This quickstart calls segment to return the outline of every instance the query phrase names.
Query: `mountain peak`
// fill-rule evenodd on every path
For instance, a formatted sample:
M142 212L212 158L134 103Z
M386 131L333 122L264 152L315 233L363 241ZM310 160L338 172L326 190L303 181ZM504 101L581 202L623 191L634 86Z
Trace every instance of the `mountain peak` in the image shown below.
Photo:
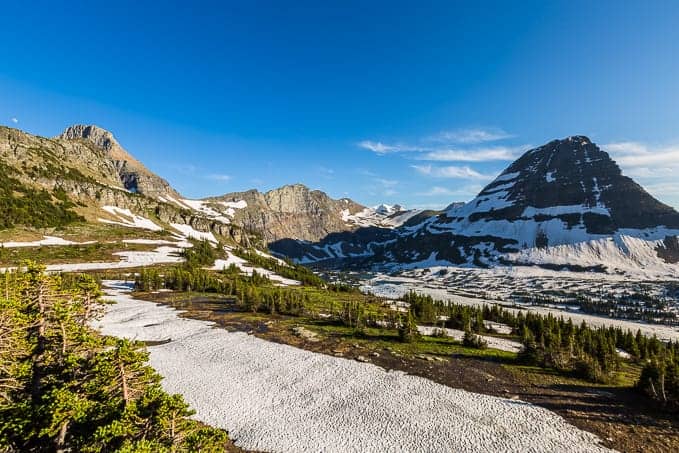
M74 140L81 139L90 141L102 150L109 151L115 147L121 147L118 143L111 132L105 129L95 125L86 125L78 124L67 127L64 131L58 138L70 140Z
M82 140L88 142L104 153L105 157L113 161L124 187L133 192L139 192L154 197L162 197L166 195L178 197L177 192L172 189L167 181L155 175L121 146L110 131L95 125L88 125L78 124L67 127L56 139L69 140Z
M608 154L584 136L572 136L564 139L554 140L544 145L526 152L481 191L477 197L454 215L464 217L472 222L481 221L503 220L520 224L530 221L532 225L552 229L566 225L558 243L568 240L577 233L581 236L611 234L620 229L641 229L659 226L679 229L679 213L656 200L631 179L623 175L619 167ZM524 241L531 245L532 239Z
M570 136L563 140L563 141L567 141L573 143L579 143L584 145L588 144L592 144L591 140L586 136L582 135L573 135L575 136Z
M85 140L104 152L112 159L119 162L125 162L128 167L132 167L137 171L141 173L150 173L145 166L126 151L117 141L111 132L105 129L95 125L85 125L79 124L67 127L64 131L58 138L69 140Z

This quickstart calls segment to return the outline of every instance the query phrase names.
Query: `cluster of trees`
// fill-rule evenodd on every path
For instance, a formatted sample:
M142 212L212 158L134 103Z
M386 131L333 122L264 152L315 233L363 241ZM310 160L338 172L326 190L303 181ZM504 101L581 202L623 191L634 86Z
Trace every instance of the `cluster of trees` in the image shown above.
M637 386L648 395L666 407L679 407L679 342L662 342L656 337L645 337L640 330L635 334L629 330L623 331L620 327L593 328L584 324L574 325L572 321L550 315L544 316L530 312L510 312L497 306L466 306L435 300L430 296L410 292L401 299L409 303L411 312L418 322L466 330L465 341L472 347L477 340L474 334L486 331L483 320L502 323L512 327L513 334L520 337L524 347L519 358L529 364L552 368L579 376L595 382L606 382L613 379L622 362L618 350L628 352L631 360L641 365L643 369Z
M217 250L222 250L221 244L217 249L209 242L206 239L201 241L194 241L193 247L183 249L181 255L185 260L185 266L192 268L202 266L212 266L218 257L218 253Z
M679 318L676 313L668 310L669 304L664 300L657 298L652 298L645 300L629 297L623 297L618 300L614 299L601 300L593 299L588 297L580 296L577 304L583 312L608 316L618 318L639 320L670 325L679 325Z
M520 356L526 362L556 369L565 372L571 372L583 378L597 382L606 382L612 379L620 364L620 358L616 349L619 341L618 334L621 330L603 328L593 329L583 324L579 326L574 325L570 319L557 318L551 315L543 316L529 312L524 315L519 313L513 325L520 333L524 348Z
M299 281L305 285L322 288L326 287L327 282L315 274L309 269L303 266L295 264L288 260L282 261L269 256L261 255L252 250L237 248L231 251L235 255L244 259L253 265L259 267L272 271L282 277Z
M483 321L491 321L511 326L513 335L521 339L524 346L520 359L529 364L552 368L597 382L607 382L615 378L621 364L618 349L628 352L633 360L645 368L638 385L642 390L665 405L676 404L679 374L677 370L679 343L666 344L654 337L648 338L639 331L635 334L618 328L592 328L584 324L574 325L572 321L550 315L544 316L530 312L511 312L496 305L468 306L434 300L431 296L409 292L402 299L410 305L407 313L399 313L392 310L373 310L363 301L346 301L326 307L330 319L354 329L357 335L364 333L366 327L396 328L402 341L412 341L417 338L417 324L421 323L462 330L466 332L464 343L470 347L485 348L486 344L479 335L490 331ZM255 273L245 277L235 265L217 273L184 265L168 269L162 274L153 269L143 269L137 277L136 288L146 291L163 288L183 291L212 292L234 297L236 306L243 310L299 316L314 316L316 310L304 288L273 286L266 276Z
M159 376L146 364L148 356L140 343L101 337L87 325L101 312L100 290L96 280L85 275L63 279L59 276L46 274L41 267L28 262L26 271L4 274L0 280L0 451L69 451L92 452L106 451L139 452L225 451L228 438L226 432L204 426L188 417L193 413L179 395L168 395L161 389Z
M538 294L522 291L513 292L513 298L518 301L540 306L557 305L579 306L582 312L624 319L631 319L671 325L679 325L679 317L676 312L669 310L670 304L667 299L654 295L647 291L628 292L618 295L611 294L602 289L600 296L596 298L580 294L574 295L565 293L552 295L548 293Z
M327 289L334 292L360 292L356 287L346 283L340 282L330 283L325 279L316 274L307 267L294 263L290 260L282 260L260 254L253 250L236 248L231 252L254 265L271 271L285 278L299 281L304 285Z
M481 307L461 305L435 300L431 296L421 294L411 291L402 297L403 301L407 302L413 314L419 322L426 324L440 325L444 327L478 333L484 333L488 331L483 321L488 320L507 324L514 318L511 313L495 305L485 305Z
M0 213L0 229L10 228L20 225L34 226L38 228L51 227L59 227L77 221L85 220L71 209L75 206L62 191L55 192L55 197L45 190L38 190L23 184L17 179L10 175L14 172L7 164L0 163Z
M648 359L643 367L637 387L660 404L661 406L670 408L679 411L679 343L675 342L662 349Z
M200 268L183 266L176 266L166 270L161 274L157 269L142 269L135 279L135 288L141 291L150 291L165 288L180 291L193 291L215 293L233 297L237 307L247 311L257 312L276 313L299 316L305 312L310 304L308 293L300 288L293 288L273 286L266 276L253 272L251 276L242 275L235 265L217 273L210 272Z

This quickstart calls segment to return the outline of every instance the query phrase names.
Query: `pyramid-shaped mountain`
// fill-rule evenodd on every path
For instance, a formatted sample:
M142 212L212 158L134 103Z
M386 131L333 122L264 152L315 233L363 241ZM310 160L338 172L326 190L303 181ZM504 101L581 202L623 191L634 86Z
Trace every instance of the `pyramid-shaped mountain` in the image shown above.
M644 229L662 225L671 228L679 228L679 213L655 199L630 178L623 176L620 169L607 153L583 136L576 136L552 142L527 152L513 163L499 176L481 191L477 197L465 207L465 220L472 222L480 220L502 220L511 221L532 220L545 223L552 219L562 220L569 228L583 230L591 234L609 234L621 229Z
M328 237L319 244L273 244L300 261L349 260L364 266L399 264L415 265L458 264L489 266L520 260L528 264L532 255L525 250L540 250L543 258L546 250L582 244L600 248L594 253L604 263L606 252L599 249L615 249L624 255L637 255L629 238L638 238L644 241L644 254L650 253L655 258L663 255L664 243L679 234L679 213L654 198L630 178L625 176L608 154L584 136L571 136L528 151L509 166L471 201L463 205L451 205L444 213L421 220L418 224L409 223L392 232L374 230ZM574 252L569 255L573 261L579 261L578 253Z

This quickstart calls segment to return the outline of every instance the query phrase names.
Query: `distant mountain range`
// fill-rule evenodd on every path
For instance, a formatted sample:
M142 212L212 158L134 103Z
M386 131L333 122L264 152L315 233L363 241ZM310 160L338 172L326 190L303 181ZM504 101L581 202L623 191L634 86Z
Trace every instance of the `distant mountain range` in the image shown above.
M482 266L535 265L555 269L625 272L631 269L652 269L676 274L679 260L679 212L655 199L633 180L625 176L609 155L583 136L573 136L527 151L468 203L453 202L443 211L407 210L397 205L363 206L347 198L335 199L297 183L262 193L252 190L195 200L184 198L165 180L150 171L121 146L110 132L96 126L74 125L53 139L34 136L16 129L0 127L0 156L5 180L1 181L4 189L3 215L16 221L4 226L50 226L50 220L25 215L26 193L63 215L63 221L106 222L135 227L212 233L221 238L249 245L268 246L273 252L305 263L333 267L396 269L442 265Z
M312 190L300 184L287 185L264 193L254 190L195 200L188 199L179 194L167 181L151 172L119 144L111 132L93 125L73 125L53 139L34 136L18 130L4 127L0 128L0 157L7 171L20 185L50 192L53 203L60 204L63 191L70 198L71 208L90 222L106 221L134 225L134 221L121 212L121 208L171 230L173 225L187 225L198 231L207 231L226 238L249 243L255 241L261 245L285 238L309 241L317 241L334 232L349 231L365 226L396 227L421 211L409 211L397 206L365 207L347 198L336 200L321 191ZM23 226L36 226L26 221Z
M467 204L449 206L444 212L422 218L417 216L399 227L390 230L369 228L350 233L335 233L316 243L282 240L270 245L273 250L305 263L319 263L331 266L396 269L442 265L455 265L488 267L502 265L539 265L546 268L619 272L640 269L679 275L679 268L673 266L679 257L676 237L679 233L679 213L651 196L639 185L624 175L609 155L583 136L575 136L560 140L555 140L527 152L508 167Z

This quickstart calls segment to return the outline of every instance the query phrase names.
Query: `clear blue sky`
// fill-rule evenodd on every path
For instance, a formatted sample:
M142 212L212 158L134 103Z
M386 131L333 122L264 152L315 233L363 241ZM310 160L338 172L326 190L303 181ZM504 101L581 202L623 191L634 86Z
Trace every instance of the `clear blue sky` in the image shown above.
M371 205L383 202L435 207L469 198L527 145L538 145L554 138L583 133L608 147L626 170L663 201L679 207L679 184L674 176L679 168L679 5L671 1L399 2L143 2L12 1L4 4L0 41L0 123L51 137L72 123L96 124L113 131L121 144L186 195L196 197L252 188L268 189L296 181Z

